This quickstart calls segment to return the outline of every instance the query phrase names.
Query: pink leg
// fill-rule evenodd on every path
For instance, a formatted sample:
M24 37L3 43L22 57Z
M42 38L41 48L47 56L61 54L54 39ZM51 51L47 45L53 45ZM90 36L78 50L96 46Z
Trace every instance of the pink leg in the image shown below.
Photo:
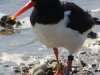
M59 63L58 54L58 49L57 48L53 48L55 56L56 56L57 63Z
M68 57L67 66L66 71L67 69L66 74L67 75L69 75L72 69L71 70L72 66L72 62L74 58L72 55L69 55Z
M64 72L62 70L61 72L57 71L56 72L54 75L64 75Z
M59 63L58 54L58 49L57 48L53 48L55 56L56 56L57 64L61 64ZM54 75L64 75L64 72L61 70L62 71L56 70L56 71Z

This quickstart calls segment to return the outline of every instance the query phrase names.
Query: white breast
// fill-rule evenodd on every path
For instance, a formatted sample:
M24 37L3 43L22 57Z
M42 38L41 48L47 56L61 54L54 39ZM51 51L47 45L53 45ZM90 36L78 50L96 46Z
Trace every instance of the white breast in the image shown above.
M59 47L63 47L67 48L70 52L71 53L77 52L75 51L82 47L83 43L84 43L85 39L86 38L88 33L86 33L82 35L77 31L73 30L69 28L66 28L67 21L68 23L69 21L69 20L67 16L65 16L63 20L62 20L57 24L48 25L50 24L46 25L44 25L36 23L35 27L33 29L36 34L37 37L40 41L42 43L48 47L52 48ZM69 15L67 14L65 13L65 15Z

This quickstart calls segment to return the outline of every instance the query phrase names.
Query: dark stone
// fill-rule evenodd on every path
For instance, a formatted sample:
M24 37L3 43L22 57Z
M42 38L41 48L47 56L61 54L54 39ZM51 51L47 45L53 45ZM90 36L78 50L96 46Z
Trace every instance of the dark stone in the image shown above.
M13 67L13 71L16 73L20 73L21 71L19 67Z
M20 73L21 71L17 69L15 69L14 72L16 73Z
M25 72L29 72L29 68L27 67L22 67L22 71Z
M94 64L90 65L94 68L96 67L96 64Z
M73 69L72 74L75 74L79 72L78 70L74 70Z
M84 52L81 52L82 53L79 53L83 55L88 53Z
M54 75L54 73L52 68L48 68L46 71L46 75Z
M96 69L95 72L100 72L100 70Z
M9 67L9 65L5 65L2 67Z
M96 35L98 34L92 31L88 34L88 36L87 37L92 39L96 39L98 36Z
M81 60L82 61L80 61L82 66L84 67L88 65L87 64Z

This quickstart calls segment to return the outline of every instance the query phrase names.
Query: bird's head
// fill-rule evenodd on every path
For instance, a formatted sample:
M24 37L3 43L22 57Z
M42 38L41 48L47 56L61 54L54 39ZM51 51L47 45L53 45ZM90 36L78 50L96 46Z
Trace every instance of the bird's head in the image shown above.
M50 3L48 4L52 3L51 4L60 0L31 0L37 4L45 4L48 3L46 4Z
M33 7L44 7L42 8L47 7L54 8L52 7L59 3L61 2L58 0L33 0L34 3L35 1L35 6Z

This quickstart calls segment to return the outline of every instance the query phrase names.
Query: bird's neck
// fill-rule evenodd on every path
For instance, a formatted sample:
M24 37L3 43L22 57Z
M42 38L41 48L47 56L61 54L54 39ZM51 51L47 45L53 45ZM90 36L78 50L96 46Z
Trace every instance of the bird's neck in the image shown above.
M45 24L53 24L59 22L64 16L63 6L58 2L50 4L46 5L48 4L42 6L40 5L41 6L37 5L35 8L36 14L38 15L36 19L37 19L37 22Z

